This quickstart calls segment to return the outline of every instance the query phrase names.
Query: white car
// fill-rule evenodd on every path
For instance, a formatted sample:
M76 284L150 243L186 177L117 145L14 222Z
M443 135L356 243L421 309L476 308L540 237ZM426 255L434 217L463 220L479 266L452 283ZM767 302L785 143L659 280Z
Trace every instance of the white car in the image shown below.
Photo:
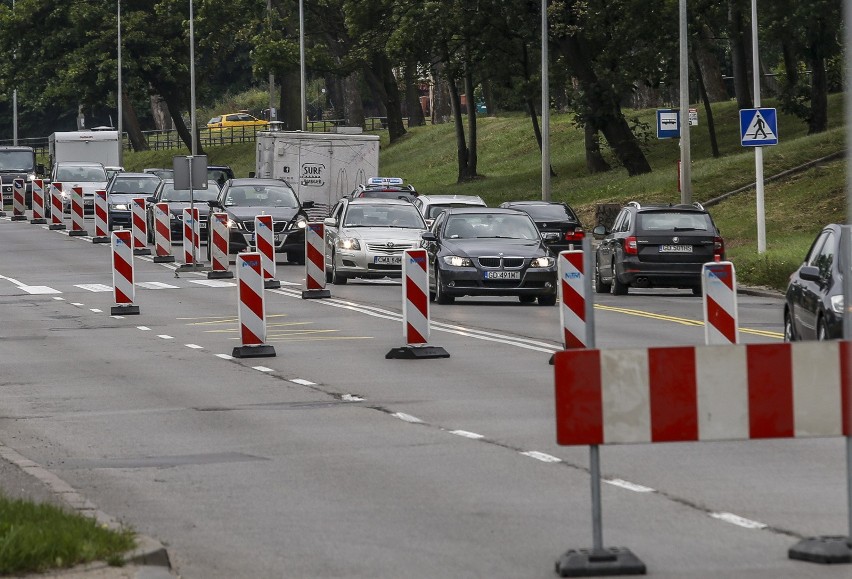
M411 202L420 212L426 221L427 227L431 226L437 216L446 209L454 207L487 207L485 202L480 196L466 195L420 195Z
M107 177L105 169L101 163L91 162L57 162L52 169L51 182L58 182L62 184L62 196L65 213L70 213L72 188L79 186L82 190L85 214L94 214L94 191L107 189Z
M401 278L403 251L420 247L421 235L426 229L426 224L417 209L409 201L394 199L362 198L355 199L343 198L332 209L331 217L325 219L325 241L326 279L328 283L345 284L349 278Z

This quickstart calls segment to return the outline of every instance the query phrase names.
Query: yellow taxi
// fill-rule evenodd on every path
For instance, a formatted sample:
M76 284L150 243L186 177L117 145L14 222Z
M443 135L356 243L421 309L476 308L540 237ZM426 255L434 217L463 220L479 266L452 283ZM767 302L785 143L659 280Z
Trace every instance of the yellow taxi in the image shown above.
M251 115L244 111L241 111L236 113L232 113L216 116L210 119L206 125L208 129L218 129L238 127L266 127L269 123L265 120L259 119Z

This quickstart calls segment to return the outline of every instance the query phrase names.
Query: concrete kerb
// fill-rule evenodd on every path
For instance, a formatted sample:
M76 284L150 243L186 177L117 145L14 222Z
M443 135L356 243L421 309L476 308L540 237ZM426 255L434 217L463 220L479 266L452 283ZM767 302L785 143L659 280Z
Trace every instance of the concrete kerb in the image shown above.
M81 515L93 518L100 524L117 531L123 527L118 520L100 510L72 487L56 475L7 446L0 443L0 458L16 466L29 475L37 479L47 487L66 505ZM162 543L151 537L138 533L134 536L138 545L135 549L125 554L124 559L129 564L165 567L171 570L171 562L167 548Z

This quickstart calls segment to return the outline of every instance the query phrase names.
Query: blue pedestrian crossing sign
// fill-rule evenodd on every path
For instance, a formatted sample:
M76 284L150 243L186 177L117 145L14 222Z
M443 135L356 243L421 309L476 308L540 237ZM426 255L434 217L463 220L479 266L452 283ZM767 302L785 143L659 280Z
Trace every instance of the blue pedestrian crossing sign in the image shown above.
M776 109L772 108L761 108L757 109L744 109L740 110L740 121L741 143L743 147L750 147L774 145L778 145L778 137Z

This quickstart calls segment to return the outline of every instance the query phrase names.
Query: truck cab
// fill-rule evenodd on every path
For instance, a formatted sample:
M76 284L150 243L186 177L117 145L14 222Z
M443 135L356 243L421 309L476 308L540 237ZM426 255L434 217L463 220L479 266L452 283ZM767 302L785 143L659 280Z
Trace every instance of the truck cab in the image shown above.
M32 180L43 177L45 170L44 166L36 163L36 156L33 148L24 146L0 146L0 181L2 181L2 193L3 203L11 203L13 192L13 179L23 179L25 183L27 206L31 205Z

